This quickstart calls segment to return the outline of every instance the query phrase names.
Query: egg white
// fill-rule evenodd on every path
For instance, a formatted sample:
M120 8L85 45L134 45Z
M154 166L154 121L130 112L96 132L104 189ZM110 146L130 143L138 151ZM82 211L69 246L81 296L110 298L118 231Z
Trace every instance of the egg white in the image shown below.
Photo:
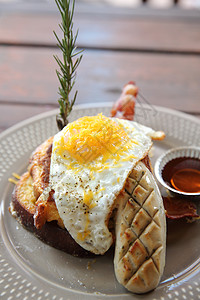
M127 148L124 152L120 153L120 160L113 155L102 165L102 157L97 157L91 161L83 163L77 161L66 152L64 157L60 155L56 145L64 134L65 129L56 134L54 138L51 160L50 173L50 185L54 192L55 202L60 216L66 228L77 243L85 249L97 254L103 254L109 249L113 242L113 237L111 232L109 231L108 224L115 202L117 196L123 188L128 175L137 163L148 154L152 144L151 137L155 133L152 129L131 121L114 119L120 123L128 135L129 139L134 141L133 147Z

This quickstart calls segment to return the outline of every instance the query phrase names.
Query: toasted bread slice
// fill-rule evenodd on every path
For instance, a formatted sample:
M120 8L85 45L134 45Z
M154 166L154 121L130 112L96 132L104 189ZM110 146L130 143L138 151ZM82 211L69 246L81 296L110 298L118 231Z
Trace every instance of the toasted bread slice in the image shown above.
M46 209L46 221L41 228L36 228L34 221L34 215L36 211L36 202L37 200L34 194L33 182L32 178L28 172L24 173L18 183L15 187L10 208L10 212L15 216L22 225L32 232L39 238L44 242L55 248L62 250L74 256L83 257L91 257L94 255L89 252L85 250L77 244L71 236L66 229L62 228L58 225L60 219L54 202L50 194L50 198Z
M36 149L33 153L30 159L30 163L28 169L28 170L33 179L33 189L36 199L40 196L49 183L49 174L51 158L52 149L53 137L51 137L48 139L38 147Z

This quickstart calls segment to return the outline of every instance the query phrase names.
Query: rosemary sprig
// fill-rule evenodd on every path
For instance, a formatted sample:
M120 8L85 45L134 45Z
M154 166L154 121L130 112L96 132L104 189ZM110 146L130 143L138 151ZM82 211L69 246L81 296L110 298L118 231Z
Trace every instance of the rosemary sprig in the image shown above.
M57 125L60 130L68 124L68 117L71 111L76 99L78 91L76 90L71 100L70 99L70 93L75 83L76 75L76 70L80 63L82 58L82 51L77 51L76 42L78 34L78 29L75 35L73 33L73 19L75 3L75 0L55 0L58 8L61 15L62 21L59 26L64 36L60 39L54 30L54 34L57 40L57 46L61 49L63 61L56 55L53 55L59 67L59 71L55 70L60 83L59 92L60 97L58 101L60 106L60 113L56 117Z

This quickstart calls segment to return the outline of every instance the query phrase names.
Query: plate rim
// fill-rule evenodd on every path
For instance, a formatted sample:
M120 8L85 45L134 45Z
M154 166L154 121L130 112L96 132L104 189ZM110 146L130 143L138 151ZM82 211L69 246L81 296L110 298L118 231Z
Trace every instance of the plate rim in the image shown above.
M36 121L45 118L50 117L57 114L59 112L59 108L54 109L50 110L49 111L37 114L36 115L21 121L11 126L0 133L0 140L10 133ZM153 105L154 108L159 111L171 114L185 118L194 122L200 125L200 119L188 113L177 110L163 106ZM102 102L98 103L90 103L78 104L73 107L73 110L88 109L105 107L110 108L112 107L114 102ZM142 106L143 108L147 108L150 106L146 104L143 104ZM136 108L140 106L141 105L136 104Z

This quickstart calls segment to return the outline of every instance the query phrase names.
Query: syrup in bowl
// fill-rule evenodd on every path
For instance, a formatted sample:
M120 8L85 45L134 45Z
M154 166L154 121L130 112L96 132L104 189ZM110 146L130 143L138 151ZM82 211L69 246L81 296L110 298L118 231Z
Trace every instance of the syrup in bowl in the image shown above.
M177 196L185 199L192 200L200 200L200 147L192 146L187 146L185 147L173 148L162 154L156 161L154 167L155 176L161 185L170 192L173 196Z
M170 186L178 191L185 193L200 193L200 161L198 158L188 157L178 157L169 161L164 167L162 171L162 176L164 181Z

